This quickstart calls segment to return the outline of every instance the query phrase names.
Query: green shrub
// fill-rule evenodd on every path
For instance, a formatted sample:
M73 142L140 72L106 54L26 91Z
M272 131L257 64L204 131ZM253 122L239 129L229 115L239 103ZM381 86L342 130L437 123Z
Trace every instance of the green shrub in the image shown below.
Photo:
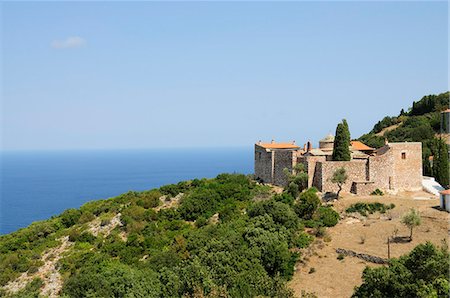
M318 222L322 223L323 226L330 227L335 226L338 222L340 217L338 213L330 207L319 207L316 213L314 214L313 219L317 221Z
M274 195L274 200L278 202L281 202L285 204L291 205L294 203L295 199L295 197L291 195L291 194L287 192L282 192L284 193Z
M449 274L450 259L449 254L448 247L437 248L429 242L418 245L408 254L397 259L391 259L389 267L382 267L374 268L366 267L362 274L363 284L356 288L352 297L448 297L450 281Z
M161 192L157 190L154 190L150 191L146 191L139 193L138 192L136 204L141 207L146 208L144 209L154 208L160 205L161 201L160 202L160 197L163 196Z
M104 227L102 226L106 226L110 224L111 223L111 219L109 218L105 218L101 220L100 225L100 226ZM127 215L123 216L126 217L126 216Z
M296 204L294 204L294 209L297 215L301 218L306 220L311 219L313 215L317 209L320 205L320 200L316 193L318 191L314 188L311 188L301 193L298 200Z
M202 216L200 216L200 218L199 216L195 222L196 227L198 227L199 228L204 226L207 225L208 221L209 220Z
M85 231L86 232L80 232L80 231L73 229L75 230L70 231L69 236L69 241L74 242L86 242L91 244L95 243L96 239L97 239L94 235L89 232Z
M212 190L208 189L200 189L195 191L184 198L183 198L180 206L178 209L178 211L182 217L187 220L196 220L199 216L210 217L214 212L217 208L221 200L220 195L216 192Z
M172 197L174 197L180 193L184 193L190 189L191 189L191 183L187 181L183 181L176 184L165 185L165 186L160 187L159 191L163 194Z
M383 191L377 188L378 189L376 189L370 194L373 195L378 196L382 196L384 195Z
M76 209L68 209L64 211L60 216L61 223L67 228L77 224L81 216L81 211Z
M91 297L160 297L162 286L156 274L152 271L148 269L139 269L114 261L97 264L93 264L89 266L82 268L80 272L71 276L64 285L63 289L63 293L73 297L85 297L87 293Z
M143 207L136 205L132 205L122 210L122 215L131 217L132 219L137 221L141 221L145 219L146 209Z
M305 248L309 246L314 240L314 237L306 233L301 233L297 235L296 235L293 240L293 246L299 248Z
M324 227L320 226L315 228L314 229L314 235L319 238L321 238L325 236L326 234L326 229Z
M93 221L95 218L94 214L92 212L86 211L88 212L83 212L80 217L78 221L81 224Z
M180 213L179 213L178 209L174 208L165 208L167 209L162 209L157 213L158 219L159 220L177 220L182 218Z
M27 274L32 274L38 272L39 268L38 266L33 265L31 266L30 266L27 272L29 273Z
M224 206L220 211L219 209L219 218L221 222L225 222L230 221L239 217L240 215L240 211L238 207L235 203L231 203L233 204L228 204Z
M295 229L298 228L299 222L298 218L295 213L290 207L289 205L279 202L272 200L264 201L256 203L248 209L248 215L251 217L261 216L266 214L270 215L275 223L282 225L287 228L291 228Z
M396 206L393 204L386 205L378 202L372 203L367 203L359 202L354 204L353 204L348 208L346 210L347 213L352 213L357 212L364 216L367 216L367 213L372 214L376 212L384 213L388 210L392 209Z

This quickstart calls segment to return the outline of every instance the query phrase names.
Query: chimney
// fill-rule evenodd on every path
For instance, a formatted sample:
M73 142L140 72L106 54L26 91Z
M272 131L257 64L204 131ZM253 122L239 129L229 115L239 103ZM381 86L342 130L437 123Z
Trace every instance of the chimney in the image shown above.
M271 144L274 144L275 142L273 138L271 141Z
M306 153L307 149L307 144L305 143L303 147L303 149Z
M296 141L294 139L292 142L292 145L296 145Z
M309 140L307 143L307 152L311 151L312 147L311 143Z
M385 145L389 144L388 143L388 139L386 137L385 139Z
M262 141L260 139L258 142L258 145L261 145L262 143Z

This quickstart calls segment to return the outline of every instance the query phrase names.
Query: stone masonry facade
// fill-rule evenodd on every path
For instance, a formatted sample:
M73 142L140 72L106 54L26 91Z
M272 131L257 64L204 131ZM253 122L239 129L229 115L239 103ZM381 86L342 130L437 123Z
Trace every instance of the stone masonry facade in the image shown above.
M380 149L371 151L364 151L368 154L362 154L358 151L350 161L332 161L328 149L307 151L306 146L302 149L294 144L280 143L278 144L273 142L268 144L255 143L255 178L262 182L282 186L286 186L288 182L287 177L284 172L285 168L292 172L293 167L299 163L303 164L308 174L308 187L315 186L320 192L337 192L338 186L330 180L337 169L344 168L348 176L347 182L343 186L342 192L350 192L362 195L367 195L377 189L387 192L404 191L402 190L413 191L422 189L422 144L418 142L388 143Z

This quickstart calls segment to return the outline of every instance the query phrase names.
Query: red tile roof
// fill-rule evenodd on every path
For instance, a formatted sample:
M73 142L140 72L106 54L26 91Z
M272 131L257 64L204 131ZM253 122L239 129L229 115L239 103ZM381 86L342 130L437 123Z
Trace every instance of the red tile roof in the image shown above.
M257 145L267 149L297 149L301 148L297 145L292 143L274 143L276 142L268 143L263 143L260 142L255 144Z
M450 113L450 109L447 109L441 112L442 113Z
M446 189L448 190L444 190L440 192L440 194L449 195L450 195L450 189Z
M359 141L351 141L351 146L353 150L366 151L375 150L375 149L370 147Z

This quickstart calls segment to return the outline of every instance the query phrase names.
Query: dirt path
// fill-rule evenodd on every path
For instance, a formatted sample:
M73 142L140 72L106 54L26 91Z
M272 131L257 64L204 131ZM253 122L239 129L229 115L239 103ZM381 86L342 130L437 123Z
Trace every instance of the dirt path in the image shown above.
M388 132L396 129L401 125L403 124L401 123L397 124L395 124L391 126L387 127L383 129L379 132L374 135L380 136L384 136L384 134Z
M398 236L408 236L408 229L400 221L402 215L411 208L418 209L422 217L422 225L415 230L412 242L391 244L391 257L398 257L408 252L420 243L428 241L440 245L443 239L448 239L449 228L448 224L449 214L431 207L439 205L439 198L427 199L431 195L421 192L416 193L404 193L394 196L372 197L359 197L348 195L333 205L335 209L342 212L350 205L357 202L372 202L377 201L386 204L394 203L396 207L388 214L384 215L378 214L371 215L366 219L362 219L348 217L343 219L335 227L327 229L331 240L317 247L305 265L299 264L292 280L289 285L295 292L295 297L301 297L302 291L314 293L319 297L350 297L354 288L362 282L361 277L362 272L366 266L380 266L352 257L346 257L342 260L337 260L338 254L334 251L338 248L349 249L361 253L387 258L387 237L392 235L396 229Z
M57 268L57 263L63 256L63 254L69 250L73 243L69 241L69 237L67 236L58 239L62 243L58 246L50 249L43 253L41 260L45 263L35 272L30 274L27 272L22 273L19 277L5 285L4 288L8 293L16 293L24 288L29 282L38 277L42 279L43 285L41 289L41 293L43 296L52 298L57 297L62 288L63 280ZM102 225L100 219L96 219L89 223L89 227L88 230L95 236L101 234L105 237L108 236L115 227L122 224L120 221L121 214L117 213L106 225Z
M98 218L89 223L88 231L92 233L95 236L99 236L97 235L101 234L105 237L107 237L115 227L124 225L120 222L121 214L120 212L113 217L111 219L107 224L103 225L102 224L101 220Z
M68 239L68 235L58 240L62 243L58 246L50 249L43 254L41 258L44 263L35 273L29 274L26 272L20 275L18 278L4 286L5 290L10 293L15 293L21 290L30 282L35 278L40 277L43 282L43 286L41 289L41 294L47 297L57 297L62 287L62 278L56 266L58 262L61 258L64 252L68 250L72 244Z
M177 207L179 204L184 195L183 193L180 193L175 196L176 197L171 198L167 196L163 195L165 196L160 197L160 200L162 204L155 208L153 209L157 212L162 209L166 209L174 207Z

